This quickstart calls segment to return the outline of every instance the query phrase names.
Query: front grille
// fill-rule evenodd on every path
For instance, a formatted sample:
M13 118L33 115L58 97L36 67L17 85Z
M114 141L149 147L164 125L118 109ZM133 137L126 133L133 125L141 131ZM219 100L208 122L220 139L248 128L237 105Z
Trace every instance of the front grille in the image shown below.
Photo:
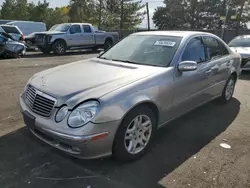
M26 90L25 93L25 101L26 103L33 112L45 117L49 117L50 116L56 101L57 100L52 97L39 91L32 86L29 85Z
M35 42L39 44L43 44L46 40L46 35L42 34L36 34L35 37Z

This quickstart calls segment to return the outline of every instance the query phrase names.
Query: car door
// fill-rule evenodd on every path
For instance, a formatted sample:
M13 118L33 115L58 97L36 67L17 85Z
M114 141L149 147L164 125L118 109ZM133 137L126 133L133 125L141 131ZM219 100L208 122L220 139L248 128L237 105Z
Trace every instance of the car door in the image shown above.
M208 100L215 97L221 93L227 80L230 73L230 67L232 63L229 53L224 44L217 39L213 37L209 36L204 36L203 38L203 42L206 48L207 53L208 55L208 59L209 59L207 68L204 72L204 77L208 78L204 83L203 82L205 90L206 100Z
M68 46L72 47L81 46L82 42L83 42L82 35L83 35L82 30L80 26L81 25L74 24L76 25L72 25L67 34L67 40Z
M204 86L203 82L208 78L203 77L203 72L208 69L206 49L202 41L202 37L198 36L190 39L185 47L181 57L178 63L185 61L193 61L197 62L197 70L185 72L180 72L177 67L174 74L175 85L174 88L174 103L172 112L174 117L186 112L196 106L204 102L204 98L203 94Z
M82 25L83 29L83 33L84 31L82 38L83 36L83 44L89 46L95 45L95 37L94 30L93 32L90 26L91 25L86 25L84 24Z

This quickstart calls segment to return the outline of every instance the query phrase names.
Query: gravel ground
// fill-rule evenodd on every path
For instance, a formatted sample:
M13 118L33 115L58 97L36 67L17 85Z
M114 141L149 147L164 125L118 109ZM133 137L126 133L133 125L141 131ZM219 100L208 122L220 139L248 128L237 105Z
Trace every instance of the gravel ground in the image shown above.
M92 160L81 160L70 157L36 139L24 126L17 103L19 95L28 79L35 73L48 68L78 60L93 57L97 55L81 52L58 57L48 56L46 57L40 54L30 53L23 59L7 60L0 60L0 188L45 188L52 188L56 187L65 188L79 187L84 188L98 187L103 188L126 188L178 188L182 187L207 188L245 188L250 187L250 131L249 127L250 95L250 72L244 72L237 85L234 98L230 104L222 105L212 102L192 112L169 124L158 132L154 145L150 152L139 161L123 164L110 159ZM222 142L230 145L232 149L225 149L220 146Z

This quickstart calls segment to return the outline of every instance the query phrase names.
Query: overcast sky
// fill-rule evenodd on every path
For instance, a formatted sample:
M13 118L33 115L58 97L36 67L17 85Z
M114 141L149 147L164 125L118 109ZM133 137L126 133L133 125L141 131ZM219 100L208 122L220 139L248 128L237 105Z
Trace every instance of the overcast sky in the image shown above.
M143 0L143 2L149 2L149 7L150 17L151 19L152 17L154 12L155 8L162 5L163 0ZM64 6L69 4L69 0L47 0L50 4L51 7L57 7ZM147 21L148 20L144 19L142 25L141 23L141 27L147 27ZM30 2L33 1L35 3L36 3L40 0L27 0ZM0 6L4 1L6 0L0 0ZM151 20L151 26L153 26L152 18ZM44 0L41 0L42 1Z

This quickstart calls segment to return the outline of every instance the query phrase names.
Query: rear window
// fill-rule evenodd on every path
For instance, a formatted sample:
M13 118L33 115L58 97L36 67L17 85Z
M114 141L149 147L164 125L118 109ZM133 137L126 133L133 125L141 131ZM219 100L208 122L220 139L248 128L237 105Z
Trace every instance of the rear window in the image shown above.
M1 26L6 33L20 34L21 34L19 30L15 27L7 26Z
M231 47L250 47L250 38L240 37L241 38L236 38L231 41L228 45Z

